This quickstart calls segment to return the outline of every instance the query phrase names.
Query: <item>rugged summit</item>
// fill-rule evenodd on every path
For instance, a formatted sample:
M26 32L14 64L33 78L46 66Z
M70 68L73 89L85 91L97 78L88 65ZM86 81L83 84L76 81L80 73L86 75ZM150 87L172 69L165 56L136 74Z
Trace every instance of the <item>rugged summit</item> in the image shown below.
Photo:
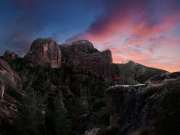
M67 66L71 66L74 67L75 70L79 70L83 72L89 72L99 77L106 78L111 77L111 71L112 57L111 52L112 51L108 50L101 52L96 49L91 42L85 40L81 40L79 41L73 42L72 44L64 46L61 46L62 53L63 57L64 64Z
M28 53L25 57L25 59L31 62L32 64L46 66L53 68L57 68L61 67L61 51L59 47L55 41L49 38L50 39L38 39L33 42L30 49Z
M56 42L54 40L50 39L38 39L33 42L29 51L25 57L25 59L35 65L47 66L53 68L60 68L61 66L72 67L74 68L72 69L78 72L83 72L90 73L102 78L111 78L111 69L112 59L111 52L112 51L108 50L101 52L99 51L95 48L94 47L92 43L86 40L81 40L73 42L69 44L63 45L58 46Z
M5 61L10 61L14 60L18 58L18 55L14 52L12 52L8 50L6 51L5 52L3 56L3 59L7 60Z

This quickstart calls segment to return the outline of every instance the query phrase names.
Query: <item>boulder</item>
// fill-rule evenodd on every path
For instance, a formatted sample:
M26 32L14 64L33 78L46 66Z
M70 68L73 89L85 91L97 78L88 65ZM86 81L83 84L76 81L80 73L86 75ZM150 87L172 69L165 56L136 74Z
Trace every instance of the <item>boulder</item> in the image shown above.
M31 62L34 65L46 66L52 68L60 68L61 66L61 51L57 43L53 40L48 38L49 39L38 39L33 42L29 51L25 57L26 60Z

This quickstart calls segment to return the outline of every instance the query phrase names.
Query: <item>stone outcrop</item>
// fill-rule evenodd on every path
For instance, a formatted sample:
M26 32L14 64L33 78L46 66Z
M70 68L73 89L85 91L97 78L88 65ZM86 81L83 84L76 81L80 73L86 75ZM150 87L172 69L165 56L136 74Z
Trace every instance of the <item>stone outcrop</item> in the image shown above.
M137 85L120 85L114 86L109 88L106 93L107 97L108 108L110 113L110 126L106 130L102 130L98 135L113 135L128 135L170 135L168 134L177 135L180 133L179 123L180 123L179 115L180 111L180 83L180 79L173 79L175 80L164 81L157 85L145 85L141 84Z
M1 100L0 103L0 127L3 128L3 126L7 125L5 124L12 125L17 116L18 110L17 104L18 104L17 100L13 97L7 94L6 93L5 99Z
M172 81L176 79L180 78L180 72L176 72L172 73L163 73L155 75L149 78L146 82L147 83L153 84L151 83L158 84L162 82L169 81L173 80Z
M3 54L3 59L7 61L11 61L17 59L18 57L18 55L14 52L9 51L5 51L4 56Z
M21 95L20 92L22 86L21 85L21 80L19 76L18 76L16 72L14 72L11 68L6 62L1 59L0 60L0 97L0 127L1 127L6 123L7 125L7 123L11 124L15 118L16 117L17 109L16 103L17 103L16 99L12 97L9 93L16 93L16 95Z
M66 66L70 66L74 68L75 70L77 69L83 72L88 72L92 73L98 77L107 78L111 76L111 69L112 59L111 52L112 51L108 50L101 52L96 49L91 42L85 40L82 40L74 42L72 44L68 45L60 46L62 51L63 57L63 62Z
M21 89L21 80L17 73L11 69L11 68L8 64L8 63L1 59L0 60L0 81L2 85L5 85L5 87L9 87L15 89Z
M61 51L59 47L55 41L51 39L38 39L33 42L29 51L25 57L25 59L31 62L32 64L37 65L45 66L53 68L60 68L61 66Z

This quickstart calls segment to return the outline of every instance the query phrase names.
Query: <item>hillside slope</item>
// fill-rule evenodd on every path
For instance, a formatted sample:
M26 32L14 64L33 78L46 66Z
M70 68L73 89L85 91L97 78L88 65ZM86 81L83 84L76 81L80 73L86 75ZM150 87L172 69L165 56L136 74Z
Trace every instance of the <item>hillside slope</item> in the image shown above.
M168 93L172 91L178 94L179 86L179 74L175 73L171 74L163 70L151 68L132 62L125 64L113 64L110 50L102 52L94 48L93 44L88 41L78 41L66 46L58 45L59 49L57 54L57 43L51 39L37 39L33 44L25 57L18 57L15 53L7 52L1 57L1 61L6 61L8 62L0 62L0 72L6 70L9 74L10 82L4 78L0 73L1 81L0 86L5 86L4 98L0 100L0 134L3 135L64 135L94 135L98 134L113 135L131 135L131 133L145 128L143 123L148 123L147 128L154 125L150 123L150 119L155 120L160 117L151 117L143 118L155 111L149 107L155 106L155 110L160 112L164 116L169 113L169 109L173 109L173 114L179 106L170 106L175 103L173 99ZM158 105L162 103L169 106L167 112L161 111ZM140 84L138 88L131 87L123 88L120 85L126 86L130 84ZM110 93L106 89L117 84L119 86L108 90ZM168 104L163 98L167 96ZM173 120L179 116L173 115ZM12 85L17 87L11 87L11 81L12 83L16 85ZM160 83L168 82L161 86ZM8 69L4 69L4 63ZM147 133L154 133L153 130ZM164 135L162 132L157 135ZM121 118L124 120L117 122ZM176 128L177 123L174 123ZM168 81L170 79L172 83ZM175 96L176 94L171 95Z

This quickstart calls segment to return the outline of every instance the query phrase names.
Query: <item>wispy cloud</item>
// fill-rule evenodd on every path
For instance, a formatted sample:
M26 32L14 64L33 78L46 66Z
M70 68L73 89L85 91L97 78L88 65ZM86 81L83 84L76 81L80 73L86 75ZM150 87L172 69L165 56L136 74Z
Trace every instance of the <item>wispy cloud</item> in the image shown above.
M93 41L98 48L110 48L113 53L114 62L125 62L129 60L133 60L146 65L151 66L162 68L167 70L172 71L180 70L180 54L178 53L180 50L180 41L179 39L180 35L174 32L174 29L179 29L180 27L178 23L180 20L179 12L180 14L180 8L179 4L177 0L151 0L153 1L145 0L133 0L135 1L127 0L114 0L107 2L105 13L96 20L85 32L81 33L74 38L83 38L88 39Z

